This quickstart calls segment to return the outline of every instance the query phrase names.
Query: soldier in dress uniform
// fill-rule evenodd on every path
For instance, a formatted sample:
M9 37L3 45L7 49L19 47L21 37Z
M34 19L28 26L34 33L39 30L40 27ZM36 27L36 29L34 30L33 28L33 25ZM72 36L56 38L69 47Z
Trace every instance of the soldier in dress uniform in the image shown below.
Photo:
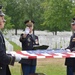
M21 34L20 39L19 39L22 44L22 51L34 50L33 49L34 44L35 45L39 45L38 36L37 36L33 33L34 25L34 21L30 20L28 20L24 22L26 26L25 31L25 33L23 34ZM22 71L23 75L28 75L32 73L35 73L36 67L36 59L22 59L20 62L22 67Z
M75 75L75 58L66 58L65 64L67 67L67 75ZM70 43L68 47L65 49L70 49L70 51L75 51L75 18L72 19L71 27L73 31L73 34L70 39Z
M4 20L4 15L6 15L2 12L1 8L2 10L2 6L0 6L0 75L11 75L11 73L9 69L8 65L14 65L15 60L16 62L16 57L11 55L6 54L6 50L5 41L2 33L1 30L2 29L4 28L5 18Z

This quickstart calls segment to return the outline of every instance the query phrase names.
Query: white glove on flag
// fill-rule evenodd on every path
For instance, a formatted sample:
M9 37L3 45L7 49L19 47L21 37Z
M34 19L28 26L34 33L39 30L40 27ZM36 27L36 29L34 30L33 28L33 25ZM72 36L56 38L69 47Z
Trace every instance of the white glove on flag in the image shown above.
M29 27L26 27L25 30L25 34L29 34L30 30Z
M21 56L17 54L15 56L15 62L19 62L21 60Z
M67 52L71 52L70 49L66 49Z

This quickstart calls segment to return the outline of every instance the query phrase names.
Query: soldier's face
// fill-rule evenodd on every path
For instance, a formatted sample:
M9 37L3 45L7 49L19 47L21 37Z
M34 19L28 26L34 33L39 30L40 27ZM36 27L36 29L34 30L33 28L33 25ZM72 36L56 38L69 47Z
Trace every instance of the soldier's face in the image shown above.
M33 30L33 26L29 27L30 31L30 34Z
M0 16L0 29L3 29L4 27L4 16Z
M71 26L73 31L74 30L75 32L75 24L72 24Z
M26 26L30 29L30 33L33 31L34 25L30 26Z

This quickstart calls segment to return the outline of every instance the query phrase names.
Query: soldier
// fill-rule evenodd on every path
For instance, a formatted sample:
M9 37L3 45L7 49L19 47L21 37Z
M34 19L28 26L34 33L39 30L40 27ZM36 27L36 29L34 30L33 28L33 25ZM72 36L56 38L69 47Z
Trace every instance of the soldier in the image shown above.
M11 75L8 65L14 65L15 60L16 61L18 61L22 58L18 58L18 57L6 54L6 50L5 41L2 33L1 30L2 29L4 28L5 18L4 20L4 15L5 15L2 11L2 9L1 11L2 6L0 6L0 75Z
M25 50L29 51L27 50L33 50L33 46L35 45L39 45L38 37L36 35L35 36L33 32L34 26L34 21L30 20L28 20L24 22L26 24L25 33L23 35L22 33L20 37L20 41L22 44L22 51L27 51ZM36 67L36 59L22 59L20 62L22 67L23 75L28 75L34 73L35 73Z
M65 64L67 67L67 75L75 75L75 58L66 58ZM71 36L70 43L68 47L65 49L71 49L69 50L74 51L75 49L75 18L72 19L71 27L73 31L73 35Z

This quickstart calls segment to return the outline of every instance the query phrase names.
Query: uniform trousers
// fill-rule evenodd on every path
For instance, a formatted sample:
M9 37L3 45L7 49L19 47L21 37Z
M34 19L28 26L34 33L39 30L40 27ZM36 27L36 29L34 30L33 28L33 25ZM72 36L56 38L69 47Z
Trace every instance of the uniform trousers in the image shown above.
M36 65L33 65L21 64L22 68L22 74L24 75L28 75L34 73L35 73L36 69Z
M67 66L67 75L73 75L73 67L69 66Z

